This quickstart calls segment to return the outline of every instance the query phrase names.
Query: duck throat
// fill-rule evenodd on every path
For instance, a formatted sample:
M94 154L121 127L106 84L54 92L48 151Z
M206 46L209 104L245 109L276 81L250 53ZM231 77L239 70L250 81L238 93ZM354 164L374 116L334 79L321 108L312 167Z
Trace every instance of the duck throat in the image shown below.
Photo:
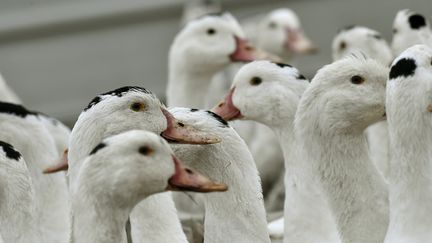
M356 133L332 133L328 131L325 132L311 129L312 130L304 130L298 138L298 145L301 146L301 155L305 163L309 164L312 175L322 187L323 193L337 224L342 241L351 242L382 242L384 238L388 222L388 201L387 197L388 193L383 179L372 163L369 157L366 138L362 132Z
M205 107L206 97L213 77L219 70L199 70L193 71L186 67L179 65L174 67L170 67L169 80L167 90L167 105L170 106L182 107L203 108L209 108Z
M121 208L114 205L114 200L107 200L101 197L97 198L80 190L72 195L72 242L77 243L95 242L116 243L126 243L127 241L125 226L132 208Z

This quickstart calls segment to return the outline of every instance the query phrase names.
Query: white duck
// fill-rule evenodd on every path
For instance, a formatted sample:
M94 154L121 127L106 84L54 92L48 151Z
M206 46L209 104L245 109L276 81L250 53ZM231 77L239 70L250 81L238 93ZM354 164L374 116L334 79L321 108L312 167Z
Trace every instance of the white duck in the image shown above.
M295 12L288 8L280 8L272 11L259 21L258 25L244 27L247 35L256 46L273 54L286 58L288 58L292 55L314 53L317 49L309 38L305 34L299 18Z
M322 197L321 192L312 185L301 181L301 169L304 164L301 159L296 158L296 150L294 136L294 118L300 98L310 83L295 68L289 65L264 61L257 61L246 65L235 76L231 90L223 102L213 109L216 113L229 120L243 117L259 122L268 126L273 130L278 138L284 153L286 174L285 179L285 208L284 212L286 224L284 242L337 242L336 228L329 211Z
M215 143L221 141L217 137L202 133L187 124L178 123L153 94L144 88L132 86L127 86L99 95L93 99L80 115L71 132L68 157L69 165L69 179L72 186L76 181L78 173L84 159L96 145L100 143L104 138L129 130L135 129L146 130L161 134L170 141L197 143ZM150 231L155 240L152 242L186 242L177 214L174 204L169 193L163 193L149 198L137 206L141 209L134 210L131 216L132 231L135 235L134 242L141 242ZM138 217L151 217L155 218L149 228L134 224L134 219ZM170 232L171 239L166 237L166 232Z
M306 175L300 179L321 186L337 224L342 242L383 242L388 223L388 196L385 182L376 169L369 157L364 130L371 124L383 119L385 112L385 86L388 72L385 66L374 60L359 56L352 55L324 67L320 69L303 95L298 107L295 120L295 136L300 155L307 168Z
M343 29L334 37L332 45L333 60L335 61L353 53L361 52L367 56L380 62L387 67L393 59L391 48L379 32L369 28L361 26L350 26ZM388 176L389 158L388 148L389 146L387 121L380 121L368 127L366 131L371 158L379 170L383 175L386 180Z
M69 197L67 188L66 179L64 174L49 175L43 175L41 172L50 162L58 157L54 141L50 134L44 126L38 113L30 111L20 105L10 103L0 102L0 139L6 143L13 144L16 149L20 151L29 169L35 192L35 199L34 204L37 209L37 215L35 216L38 220L37 224L40 228L41 236L41 242L66 242L69 237Z
M419 44L426 44L432 47L432 33L429 21L422 15L414 12L408 9L404 9L399 11L396 16L393 23L393 39L391 45L394 55L397 56L406 49L414 45Z
M172 145L174 152L184 163L212 179L227 184L229 191L222 193L203 194L205 211L204 222L204 242L208 243L231 242L254 243L270 241L266 226L267 224L259 176L256 166L246 144L234 130L220 117L209 111L185 108L173 108L169 110L175 118L187 124L192 124L204 132L213 132L222 139L221 143L210 145Z
M21 154L10 144L0 141L0 189L1 193L0 212L0 234L2 239L6 242L22 243L35 242L41 242L37 219L36 220L35 194L29 170Z
M390 137L391 167L389 196L390 200L390 222L385 243L403 243L408 242L412 243L429 242L432 238L432 232L429 228L432 224L432 213L431 164L432 152L431 148L432 138L431 134L432 124L431 120L432 104L431 96L432 88L432 49L422 45L416 45L409 48L396 58L392 64L387 87L386 106Z
M245 40L244 34L236 19L230 13L226 13L219 15L207 15L190 22L177 34L170 49L169 58L169 79L167 89L167 100L168 106L175 106L194 107L201 108L205 106L205 102L211 80L214 75L233 62L245 62L269 56L268 54L253 47Z
M153 194L169 190L185 190L206 192L226 187L224 185L216 184L199 174L183 166L179 160L175 158L167 142L157 135L153 133L140 130L132 130L105 139L91 151L88 157L84 159L78 175L77 181L71 189L73 223L72 234L72 242L79 243L95 242L114 243L127 242L125 227L126 223L133 208L144 199Z

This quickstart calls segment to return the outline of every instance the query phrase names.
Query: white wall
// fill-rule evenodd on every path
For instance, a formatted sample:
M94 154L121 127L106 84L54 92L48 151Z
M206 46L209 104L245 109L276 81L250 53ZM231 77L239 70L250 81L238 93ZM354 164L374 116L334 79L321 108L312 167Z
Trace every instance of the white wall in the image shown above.
M135 0L89 0L85 1L49 0L0 0L0 71L29 107L57 117L72 124L81 110L96 94L125 85L141 85L153 91L161 97L164 93L166 78L168 48L178 29L182 1L178 0L139 1ZM286 6L293 8L299 15L307 33L317 44L321 51L318 55L301 58L295 64L310 78L319 67L331 61L330 46L332 38L339 28L352 24L361 24L380 30L390 41L393 17L398 10L407 7L427 15L432 15L432 4L427 0L410 0L376 1L370 0L354 1L333 0L249 1L233 1L222 1L225 6L237 16L243 17L270 10L277 7Z

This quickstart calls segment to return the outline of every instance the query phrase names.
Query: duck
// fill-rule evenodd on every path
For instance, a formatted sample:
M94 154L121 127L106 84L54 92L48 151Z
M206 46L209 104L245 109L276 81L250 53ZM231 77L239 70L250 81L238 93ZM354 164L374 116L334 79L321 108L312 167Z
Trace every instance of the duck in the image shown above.
M79 116L71 132L67 157L69 166L68 173L70 187L76 182L77 176L84 159L104 138L129 130L136 129L150 131L160 135L171 142L185 142L197 144L208 144L220 142L220 138L210 133L204 133L189 125L177 121L154 94L147 89L137 86L125 86L99 95L92 99ZM166 192L153 196L138 204L131 214L131 227L133 242L141 242L148 234L146 230L152 230L152 237L156 239L152 242L186 242L186 238L182 230L170 192ZM150 214L154 218L150 229L134 223L137 217L149 217ZM172 232L167 238L165 231Z
M35 193L32 182L30 172L21 153L15 149L12 145L4 141L0 141L0 181L1 187L0 220L0 233L2 241L18 243L41 242L36 214L35 199Z
M191 124L204 132L212 132L222 139L220 143L209 145L172 144L172 148L176 156L182 160L186 165L196 170L211 179L227 185L229 190L223 193L200 194L204 196L204 243L228 242L259 243L270 242L267 226L266 215L258 172L252 156L245 142L227 122L213 112L205 110L184 108L170 108L169 110L175 118L184 123Z
M431 124L430 115L432 108L430 96L432 73L432 49L425 45L414 45L401 53L393 62L390 69L386 93L386 108L390 139L391 169L389 184L390 222L384 243L421 242L429 242L432 237L432 233L430 230L432 210L431 203L432 199L431 184L431 160L432 156L430 146L431 137L430 132Z
M312 41L308 38L303 29L300 19L296 13L296 12L289 8L278 8L267 13L256 25L244 27L247 35L256 46L266 51L281 57L286 61L290 59L293 55L301 55L314 53L318 50Z
M381 62L384 66L389 66L393 59L393 55L389 45L379 32L364 26L353 25L343 28L334 38L332 44L332 53L334 62L350 54L360 52L372 59ZM371 125L366 130L366 132L370 154L372 160L386 181L389 173L389 145L387 121L383 120Z
M333 38L332 45L332 56L334 61L338 60L352 53L361 52L368 56L368 57L376 60L380 62L384 65L390 65L393 60L393 55L390 46L387 42L383 37L381 33L373 29L364 26L356 25L351 25L343 28L339 31L337 35Z
M2 128L0 132L0 140L13 145L15 149L21 153L30 173L35 193L35 199L33 203L37 210L35 217L40 230L40 241L49 243L66 242L69 237L70 222L69 217L70 207L67 182L64 174L44 175L40 172L53 160L58 156L54 140L42 122L39 113L28 109L21 105L12 103L0 102L0 125Z
M432 32L429 21L421 14L415 12L409 9L403 9L398 12L395 17L393 24L393 37L391 45L394 57L400 54L406 49L414 45L419 44L425 44L430 46L428 47L432 47Z
M169 190L208 192L215 190L226 190L226 185L215 183L191 169L184 167L181 161L175 157L168 143L157 134L141 130L131 130L126 132L110 136L94 147L84 160L80 169L77 180L71 189L72 213L73 217L72 242L78 243L97 242L116 243L127 242L125 225L134 207L143 200L154 194Z
M388 68L377 61L357 53L334 62L321 68L312 80L310 85L303 95L299 103L295 117L294 124L295 137L299 154L307 168L307 175L300 179L305 180L318 186L325 196L336 224L342 242L383 242L388 224L388 190L385 182L369 157L366 137L364 132L367 127L376 122L385 119L385 93Z
M250 45L246 39L241 27L235 18L229 13L225 12L220 14L209 14L189 22L176 36L169 50L168 80L166 96L168 106L204 108L206 101L206 96L209 91L210 82L215 74L233 62L247 62L261 58L269 58L271 55Z
M276 220L283 227L279 227L279 232L271 232L274 239L284 235L284 242L338 242L336 226L321 192L311 184L300 181L301 168L304 164L301 158L297 158L296 149L296 142L294 138L294 120L297 108L303 93L310 84L308 80L294 67L288 64L263 61L256 61L242 67L234 78L233 85L224 100L211 110L226 120L243 119L250 119L264 124L272 129L278 139L284 153L285 177L284 182L285 186L284 221Z

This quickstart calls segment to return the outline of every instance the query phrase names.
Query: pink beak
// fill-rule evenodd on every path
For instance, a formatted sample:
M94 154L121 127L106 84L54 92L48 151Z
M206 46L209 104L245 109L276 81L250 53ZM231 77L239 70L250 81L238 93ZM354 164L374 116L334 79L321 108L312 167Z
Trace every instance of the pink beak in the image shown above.
M316 53L318 49L314 46L310 39L305 36L300 30L293 30L288 28L287 31L287 35L288 37L284 45L286 49L291 51L296 54L303 54Z
M200 131L192 126L183 123L174 118L170 112L163 108L161 108L162 112L166 118L167 122L167 126L166 130L161 133L161 136L170 142L182 143L191 144L213 144L221 142L221 140L218 136L204 132Z
M171 156L173 157L173 161L175 165L175 174L169 179L168 184L167 190L178 191L185 191L204 192L208 192L225 191L229 188L225 184L217 183L213 182L204 176L188 168L184 167L182 163L175 156Z
M236 44L236 50L229 56L232 62L250 62L256 60L269 60L275 62L279 62L283 59L275 55L266 52L260 49L253 47L247 40L234 36Z
M228 94L223 101L211 109L211 111L215 113L224 119L228 121L239 119L243 117L239 109L234 106L232 98L235 90L235 86L234 88L231 88Z
M68 170L68 149L66 149L63 153L62 157L57 160L54 165L47 168L43 171L44 174L48 174L55 173L61 171Z

